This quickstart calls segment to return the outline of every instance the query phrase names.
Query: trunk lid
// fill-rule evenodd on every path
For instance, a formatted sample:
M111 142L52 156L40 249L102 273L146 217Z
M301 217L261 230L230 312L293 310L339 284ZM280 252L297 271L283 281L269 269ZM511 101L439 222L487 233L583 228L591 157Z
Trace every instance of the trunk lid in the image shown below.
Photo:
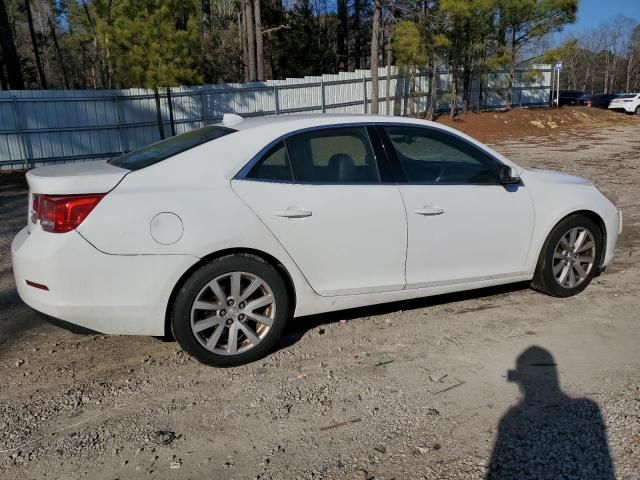
M31 193L39 193L55 195L97 193L105 193L114 188L129 171L125 169L111 165L105 161L91 161L80 163L74 163L36 168L27 172L26 177Z
M73 163L36 168L27 172L26 177L29 187L28 227L30 232L37 222L34 219L32 208L33 202L33 194L66 195L105 193L113 189L130 171L110 164L105 161L90 161L81 163Z

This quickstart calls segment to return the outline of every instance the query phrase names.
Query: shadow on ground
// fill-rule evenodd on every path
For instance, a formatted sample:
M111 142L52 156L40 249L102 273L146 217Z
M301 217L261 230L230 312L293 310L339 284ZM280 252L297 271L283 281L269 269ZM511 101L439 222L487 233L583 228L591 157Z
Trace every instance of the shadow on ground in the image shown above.
M338 322L342 320L352 320L366 317L390 314L395 312L419 309L446 304L452 304L468 300L505 294L526 289L530 286L528 282L511 284L461 292L382 304L296 318L289 322L274 350L275 351L290 347L300 341L306 333L320 326Z
M576 479L615 480L614 468L608 445L606 429L598 403L586 398L571 398L560 389L557 367L552 354L544 348L533 346L523 351L516 360L516 369L508 371L508 381L516 383L522 394L521 401L505 413L500 421L488 470L485 480L556 479Z

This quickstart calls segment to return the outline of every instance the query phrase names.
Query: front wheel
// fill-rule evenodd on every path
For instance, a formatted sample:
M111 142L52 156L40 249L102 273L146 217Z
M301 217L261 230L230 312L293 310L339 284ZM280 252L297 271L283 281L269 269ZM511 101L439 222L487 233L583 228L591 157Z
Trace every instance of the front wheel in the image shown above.
M583 215L573 215L562 220L554 228L549 235L542 249L532 284L533 288L552 296L559 297L567 297L578 294L586 288L596 274L603 245L602 233L598 225L589 218Z
M240 254L222 257L200 268L189 277L177 294L172 311L172 332L183 349L202 363L210 366L225 367L241 365L257 360L267 354L279 338L290 313L288 294L284 281L276 269L257 256Z

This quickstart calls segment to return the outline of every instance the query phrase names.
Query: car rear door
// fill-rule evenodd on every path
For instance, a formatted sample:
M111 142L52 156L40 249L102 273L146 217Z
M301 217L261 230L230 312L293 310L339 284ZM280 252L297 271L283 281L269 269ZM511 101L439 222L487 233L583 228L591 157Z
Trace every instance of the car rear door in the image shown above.
M373 144L366 126L343 126L302 132L276 142L232 181L232 188L269 228L296 263L315 291L321 295L328 296L400 290L405 286L404 270L407 242L406 214L398 187L390 179L376 144L380 140L373 136Z
M526 185L502 185L498 180L499 163L490 155L460 137L438 129L410 126L386 126L379 128L397 171L401 177L400 190L406 206L408 226L408 247L406 269L407 289L522 275L531 240L534 223L534 207Z

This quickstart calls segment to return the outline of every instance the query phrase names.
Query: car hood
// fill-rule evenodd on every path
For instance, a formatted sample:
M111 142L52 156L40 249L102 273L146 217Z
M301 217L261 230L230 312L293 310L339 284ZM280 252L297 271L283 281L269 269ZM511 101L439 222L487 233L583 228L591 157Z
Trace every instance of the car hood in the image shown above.
M529 169L525 169L525 173L526 177L533 176L538 180L545 183L578 185L592 185L592 182L582 177L571 175L565 173L547 170Z

